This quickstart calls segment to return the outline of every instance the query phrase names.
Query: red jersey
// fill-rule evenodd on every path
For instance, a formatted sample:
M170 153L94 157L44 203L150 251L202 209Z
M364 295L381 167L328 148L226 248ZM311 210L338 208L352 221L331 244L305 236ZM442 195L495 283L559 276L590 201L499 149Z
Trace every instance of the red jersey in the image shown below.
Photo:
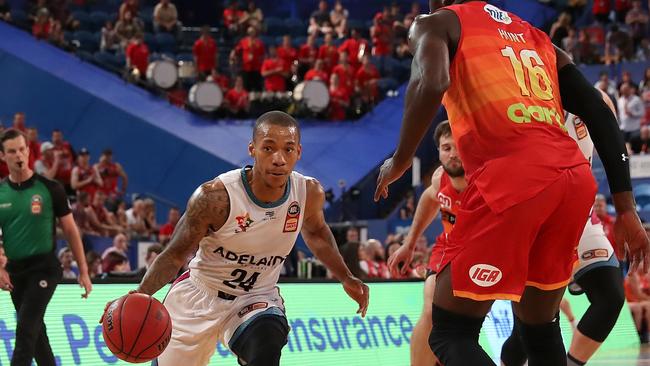
M391 54L391 48L390 37L391 29L387 26L383 24L377 26L373 26L371 30L372 36L372 40L373 44L372 53L375 56L385 56Z
M203 72L208 73L215 68L216 63L216 59L217 47L215 42L213 38L210 37L206 39L200 38L196 40L193 46L193 54L197 61L197 68L199 72Z
M132 43L128 45L126 51L126 55L129 60L131 65L137 68L141 75L146 75L148 64L149 50L145 43Z
M611 10L611 0L594 0L593 6L592 9L593 14L608 14Z
M322 81L326 84L330 83L329 82L329 78L327 72L323 70L319 71L315 69L310 69L305 75L304 79L307 81L310 80L318 80Z
M349 105L350 97L350 93L348 89L344 86L340 84L338 88L329 90L330 98L330 108L329 119L335 121L340 121L346 119L346 105Z
M223 13L223 20L225 27L229 27L234 24L238 23L239 19L242 17L244 12L240 10L234 10L230 8L226 8Z
M98 163L97 166L98 171L103 181L103 186L99 188L109 197L114 195L118 193L118 180L120 176L119 171L118 165L113 162L109 163Z
M261 40L257 38L253 39L247 37L240 40L235 49L237 53L241 56L242 64L242 70L247 72L254 71L260 71L264 57L265 51L265 47Z
M359 56L360 51L367 52L368 43L365 39L359 38L360 39L349 38L342 43L338 48L339 52L347 52L349 57L349 62L355 69L359 67L361 58Z
M227 76L221 74L217 74L216 77L213 73L212 77L212 81L220 87L222 91L226 91L228 90L230 86L230 82Z
M280 46L282 47L277 47L277 53L279 58L283 60L284 64L284 71L289 72L294 61L298 58L298 54L295 48L291 47L286 47Z
M439 264L440 256L435 254L434 252L441 254L441 250L447 242L447 237L451 232L456 221L456 216L461 205L461 196L462 192L457 191L453 186L449 176L444 170L440 179L440 184L438 192L436 196L440 206L440 213L443 229L441 233L436 239L435 247L430 258L429 267L431 269L437 271L435 267Z
M285 82L285 78L281 74L275 73L264 78L264 86L266 91L277 92L281 92L286 90ZM262 73L279 68L284 69L284 62L279 58L273 58L271 59L267 59L263 62L261 70Z
M234 88L226 92L225 99L232 108L237 109L241 109L245 108L248 103L248 93L246 90L238 91Z
M368 87L368 82L372 80L379 79L380 77L379 73L374 65L369 65L369 68L367 69L364 67L359 68L356 74L356 81L360 88L364 88ZM379 93L376 86L371 90L373 97L377 97Z
M91 166L84 168L80 166L77 166L78 172L78 181L80 182L85 180L94 175L96 170ZM94 181L78 189L78 191L82 191L88 193L90 199L92 200L96 191L101 188L97 185Z
M318 55L318 59L322 59L325 65L325 69L329 72L336 66L338 62L339 56L337 48L333 45L323 45L319 48Z
M547 35L515 16L485 2L479 1L444 7L457 14L462 30L457 50L449 70L451 83L443 98L457 147L470 183L475 185L489 207L497 213L535 196L558 179L565 170L585 164L589 164L565 128L557 74L555 49Z
M333 68L332 73L338 75L340 85L344 86L350 92L352 92L354 88L353 85L355 74L354 70L351 65L347 64L348 65L338 64Z
M35 38L40 39L47 39L49 36L51 28L51 22L48 21L44 23L34 23L32 27L32 33Z
M168 222L160 227L159 231L159 235L171 236L175 228L175 226Z
M307 62L303 60L305 60L308 59L312 61L316 59L318 55L318 50L316 47L312 47L307 44L303 44L299 49L298 54L298 59L304 61L302 62Z
M73 156L72 149L69 143L64 141L61 145L55 145L54 149L54 153L60 150L61 157L59 166L56 174L55 179L67 185L71 184L70 183L71 174L73 167Z

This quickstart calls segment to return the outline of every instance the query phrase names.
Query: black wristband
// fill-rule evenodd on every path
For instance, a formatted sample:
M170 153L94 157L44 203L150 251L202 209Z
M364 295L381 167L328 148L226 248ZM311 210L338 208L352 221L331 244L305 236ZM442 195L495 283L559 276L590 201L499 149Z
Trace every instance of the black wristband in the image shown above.
M606 173L611 193L617 193L632 190L629 166L629 159L623 137L614 114L607 105L598 91L590 84L573 64L569 64L561 68L558 73L560 88L560 92L564 109L580 117L587 127L603 165Z

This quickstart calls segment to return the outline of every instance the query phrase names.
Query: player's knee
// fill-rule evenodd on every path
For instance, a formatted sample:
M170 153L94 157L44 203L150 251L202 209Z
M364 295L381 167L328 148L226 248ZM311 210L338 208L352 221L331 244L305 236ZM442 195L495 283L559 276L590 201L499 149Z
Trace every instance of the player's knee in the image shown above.
M231 348L241 361L243 365L254 366L278 366L282 348L286 345L289 328L285 318L278 316L265 316L253 321L233 344Z
M429 344L433 352L440 360L445 365L454 360L462 360L467 358L467 350L472 348L472 344L478 346L478 337L484 318L476 318L462 315L448 311L433 305L432 308L432 316L433 326L429 338Z
M521 340L529 360L529 365L533 366L538 365L553 365L566 363L566 356L559 324L559 315L556 315L555 319L550 322L542 324L526 324L520 320L518 323L519 331L521 335Z

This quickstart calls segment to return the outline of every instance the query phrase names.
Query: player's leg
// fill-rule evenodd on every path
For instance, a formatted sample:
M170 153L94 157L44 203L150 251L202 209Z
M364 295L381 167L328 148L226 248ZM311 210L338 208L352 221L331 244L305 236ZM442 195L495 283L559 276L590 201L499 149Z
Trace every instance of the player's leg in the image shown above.
M569 352L569 359L573 359L576 364L586 363L596 351L612 330L617 320L624 302L624 292L622 284L623 280L619 268L614 266L601 266L586 271L583 275L576 279L577 283L581 286L590 301L590 305L578 324L572 340Z
M504 366L523 366L526 362L527 356L523 347L518 325L519 319L515 316L513 316L513 328L510 336L506 340L502 346L501 353L501 364Z
M231 349L238 357L241 365L252 366L279 366L282 348L286 345L288 337L289 327L285 316L270 314L257 317L251 321L232 344Z
M637 302L629 302L628 305L635 325L638 333L639 332L640 333L642 328L643 316L643 308L641 304Z
M413 329L410 344L411 366L431 366L435 364L437 360L431 350L428 344L428 339L431 332L432 324L432 317L431 317L436 274L430 274L424 282L424 302L422 312L420 317Z
M560 303L559 308L561 312L567 319L571 325L573 330L575 331L576 327L575 318L575 316L572 310L572 308L568 300L567 301L565 297L563 297Z

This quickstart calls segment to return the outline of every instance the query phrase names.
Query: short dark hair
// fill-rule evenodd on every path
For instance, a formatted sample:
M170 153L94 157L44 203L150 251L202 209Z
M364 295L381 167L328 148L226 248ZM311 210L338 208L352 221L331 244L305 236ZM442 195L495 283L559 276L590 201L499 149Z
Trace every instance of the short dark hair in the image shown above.
M157 243L150 245L147 249L146 257L148 258L153 253L160 254L163 250L163 246L160 244Z
M434 140L436 144L436 146L440 147L440 140L442 137L451 136L452 134L451 128L448 120L439 123L435 130L434 135Z
M4 151L4 142L10 140L17 138L21 136L27 141L27 139L25 135L20 131L16 129L10 128L12 129L8 129L3 132L1 137L0 138L0 149L3 153Z
M113 155L111 154L113 154L111 149L109 148L107 148L102 151L102 155L111 156Z
M259 129L262 125L266 123L279 126L286 127L295 127L298 135L298 139L300 142L300 131L299 124L293 117L286 113L281 111L270 111L260 116L255 122L253 129L253 139L254 141Z

